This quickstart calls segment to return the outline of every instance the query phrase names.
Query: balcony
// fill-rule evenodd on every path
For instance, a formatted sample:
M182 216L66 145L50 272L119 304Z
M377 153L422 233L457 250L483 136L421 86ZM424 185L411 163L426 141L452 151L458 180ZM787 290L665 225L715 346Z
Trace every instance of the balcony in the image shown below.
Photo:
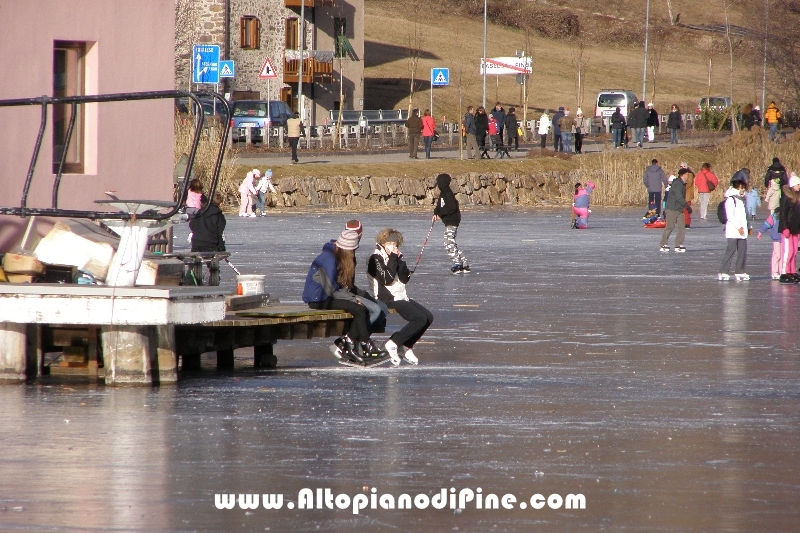
M333 67L333 52L309 51L304 51L303 68L303 73L302 80L304 84L319 83L332 83ZM283 80L284 83L299 83L299 71L300 65L299 52L295 50L286 50L284 59Z
M306 8L323 7L334 7L334 0L284 0L285 7L290 8L300 8L304 3Z

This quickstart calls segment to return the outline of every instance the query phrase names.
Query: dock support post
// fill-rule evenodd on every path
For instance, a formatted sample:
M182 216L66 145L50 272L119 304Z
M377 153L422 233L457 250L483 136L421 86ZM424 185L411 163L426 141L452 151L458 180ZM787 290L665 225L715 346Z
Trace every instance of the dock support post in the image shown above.
M24 381L30 373L30 365L28 360L27 339L27 325L7 322L2 322L0 325L0 380Z
M224 349L222 350L217 350L217 370L234 370L234 349Z
M133 384L150 384L172 383L177 380L177 361L175 346L174 326L103 326L101 332L101 340L104 356L106 381L106 385Z
M276 368L277 364L277 357L274 355L273 350L274 345L272 343L258 346L254 346L254 366L256 369L263 368Z

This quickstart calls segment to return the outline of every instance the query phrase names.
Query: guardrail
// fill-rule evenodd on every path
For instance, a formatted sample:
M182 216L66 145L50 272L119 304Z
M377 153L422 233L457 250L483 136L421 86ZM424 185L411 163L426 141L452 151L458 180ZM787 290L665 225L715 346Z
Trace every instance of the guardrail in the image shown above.
M125 212L93 211L62 209L58 207L58 196L68 147L72 138L78 105L90 103L98 103L160 99L172 99L182 97L187 97L193 100L198 109L203 109L199 97L210 97L216 99L231 114L227 101L220 94L208 92L168 91L121 93L114 94L61 97L52 97L44 96L26 99L0 100L0 107L41 106L41 116L38 133L34 146L19 206L0 206L0 214L25 217L32 216L67 217L97 219L129 220L134 217L144 220L167 220L176 214L188 191L187 179L181 186L179 200L165 212L149 211L137 214ZM44 137L50 105L69 104L72 109L65 140L65 147L53 182L51 208L33 208L26 205L39 153ZM186 167L186 176L191 175L196 152L203 130L204 115L201 113L196 116L195 132ZM230 125L226 122L223 127L222 137L208 196L213 197L217 185L219 173L224 155L225 143Z

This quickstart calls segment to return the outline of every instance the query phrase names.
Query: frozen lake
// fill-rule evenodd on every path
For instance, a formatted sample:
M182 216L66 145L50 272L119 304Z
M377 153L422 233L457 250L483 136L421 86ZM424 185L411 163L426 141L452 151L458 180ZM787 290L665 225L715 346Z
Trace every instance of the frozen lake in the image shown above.
M726 243L719 222L695 220L685 239L687 254L658 253L660 231L641 228L642 209L593 209L589 231L570 230L568 209L465 209L458 240L474 271L465 275L450 275L439 222L407 290L434 313L435 321L416 349L421 365L359 370L338 365L328 351L329 340L278 342L278 370L253 372L251 348L236 351L236 371L217 374L209 353L203 372L188 374L174 387L118 389L62 382L0 387L0 531L262 531L527 532L531 531L794 532L800 519L800 364L797 347L800 287L769 280L770 240L749 239L748 282L717 282L716 273ZM337 237L346 220L357 216L364 225L357 283L366 288L365 268L377 230L388 225L404 233L406 259L413 264L429 226L429 210L362 214L315 212L275 214L254 220L228 216L227 242L232 261L245 273L267 274L267 292L284 302L298 302L308 267L326 240ZM425 500L452 488L474 496L464 509L421 507ZM281 494L281 509L240 509L238 494ZM586 509L532 509L530 504L581 493ZM514 495L513 509L477 509L478 494L490 505L489 495ZM297 509L304 488L322 491L321 509ZM384 509L381 505L406 493L414 502L413 509ZM237 495L234 509L217 509L215 495ZM354 514L352 501L369 501L374 487L376 503ZM223 285L233 288L234 272L223 265ZM185 227L175 232L178 245L187 248ZM402 323L393 314L383 340ZM347 509L336 509L336 496L347 496Z

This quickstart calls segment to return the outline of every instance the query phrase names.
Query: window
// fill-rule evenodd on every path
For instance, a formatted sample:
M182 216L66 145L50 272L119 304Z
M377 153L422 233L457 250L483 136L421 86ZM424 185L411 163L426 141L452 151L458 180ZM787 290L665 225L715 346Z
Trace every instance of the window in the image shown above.
M260 20L254 16L243 16L240 20L240 47L243 49L260 49Z
M345 18L335 17L334 20L335 56L336 58L346 57L347 49L349 43L346 38L347 26Z
M84 174L84 152L85 132L84 107L80 105L76 107L73 130L68 147L66 143L67 132L73 111L71 104L53 105L53 173L57 173L61 158L65 155L64 173ZM86 43L78 42L54 41L53 68L53 97L85 96L85 59L87 47Z
M285 21L285 48L288 50L299 50L299 19L295 18L287 18Z

